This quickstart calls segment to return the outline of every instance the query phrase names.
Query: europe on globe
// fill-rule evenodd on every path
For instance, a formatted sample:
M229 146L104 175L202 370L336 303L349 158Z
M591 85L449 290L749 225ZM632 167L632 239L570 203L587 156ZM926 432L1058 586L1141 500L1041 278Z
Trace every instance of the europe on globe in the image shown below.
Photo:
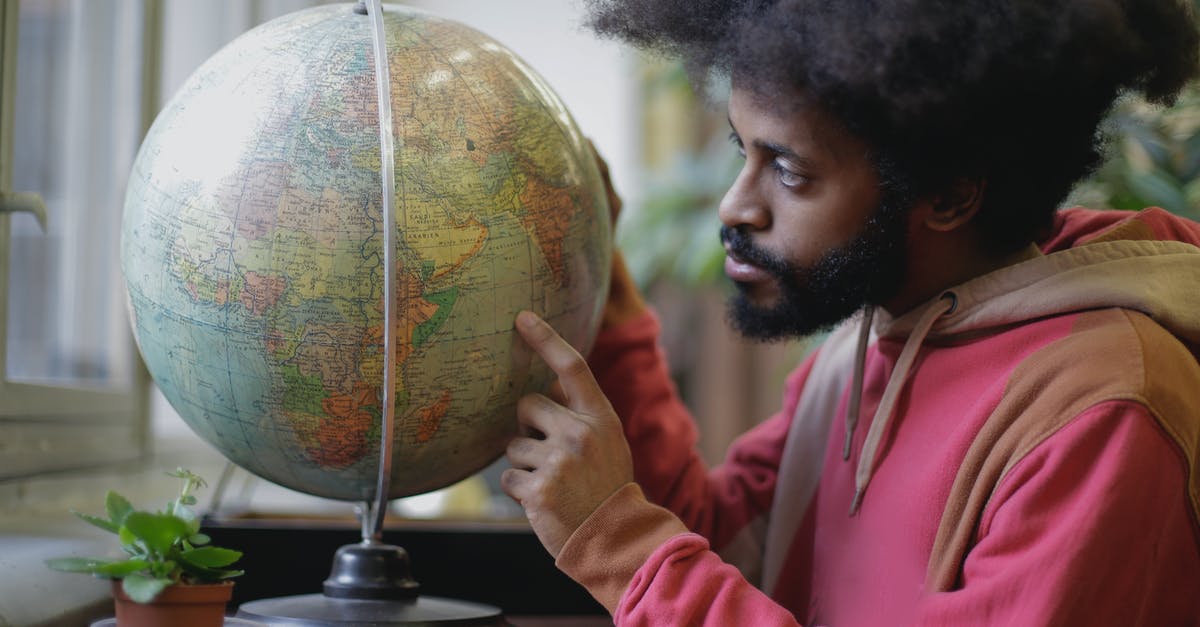
M317 496L349 500L373 499L380 456L384 270L381 152L370 20L345 3L300 11L264 24L231 42L196 71L156 118L131 171L124 211L121 255L136 340L148 369L166 398L190 427L234 463L272 482ZM462 479L498 458L516 428L515 403L524 394L544 388L552 373L527 350L512 329L516 312L527 308L545 317L570 343L585 353L594 339L609 280L611 229L606 194L592 153L568 112L546 83L508 49L471 28L415 10L387 6L384 12L393 120L396 296L395 423L390 498L426 492Z

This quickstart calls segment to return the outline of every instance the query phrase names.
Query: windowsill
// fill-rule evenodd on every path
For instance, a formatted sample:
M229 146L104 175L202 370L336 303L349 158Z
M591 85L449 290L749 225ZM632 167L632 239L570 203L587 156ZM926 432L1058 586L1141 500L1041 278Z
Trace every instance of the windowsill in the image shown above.
M42 517L14 518L7 517L0 525L0 578L4 583L0 590L0 624L18 626L49 625L80 625L112 614L108 582L75 574L51 571L42 564L45 559L67 555L106 555L112 548L112 542L102 537L103 532L96 530L95 534L77 529L67 521L52 521Z
M187 467L214 482L226 461L209 448L183 440L157 442L158 448L147 461L91 471L0 483L0 583L0 625L7 627L76 627L113 614L109 582L79 574L55 572L45 567L44 560L55 557L113 555L120 549L112 536L77 519L69 512L73 509L99 515L104 511L104 496L107 490L114 489L130 499L136 507L158 508L178 494L179 480L163 474L180 466Z
M71 509L102 516L105 492L113 488L139 508L158 509L178 494L180 481L164 473L182 466L202 475L210 485L198 493L197 512L231 517L244 513L264 517L354 520L355 504L310 496L277 486L240 470L225 488L219 504L214 503L222 473L229 462L195 435L179 431L154 438L155 451L146 461L0 483L0 627L78 627L113 614L109 582L79 574L55 572L45 567L45 559L67 556L119 556L119 547L112 536L72 516ZM474 504L470 512L457 512L468 519L484 515L480 503L490 502L482 479L475 477L447 490L393 502L397 514L419 521L432 513L427 511L433 505L451 519L464 500ZM515 507L505 496L500 503Z

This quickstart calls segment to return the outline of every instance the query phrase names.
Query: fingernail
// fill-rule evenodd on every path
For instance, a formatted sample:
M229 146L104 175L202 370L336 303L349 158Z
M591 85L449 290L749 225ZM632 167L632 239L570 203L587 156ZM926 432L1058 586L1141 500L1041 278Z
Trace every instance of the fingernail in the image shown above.
M516 321L519 326L526 329L531 329L535 327L538 319L536 315L529 311L523 311L518 314Z

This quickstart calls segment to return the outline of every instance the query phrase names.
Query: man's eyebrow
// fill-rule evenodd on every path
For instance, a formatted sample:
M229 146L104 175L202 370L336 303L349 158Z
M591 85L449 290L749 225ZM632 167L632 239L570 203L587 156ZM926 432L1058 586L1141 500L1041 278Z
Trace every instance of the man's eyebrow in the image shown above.
M771 153L777 156L781 156L800 165L812 166L812 160L799 154L794 150L785 145L775 142L756 139L751 142L752 146ZM726 117L734 137L741 143L742 139L731 119Z
M811 173L816 171L817 167L815 162L809 158L799 154L792 149L784 145L773 142L758 140L754 140L753 145L758 149L767 151L775 157L781 157L796 167L804 169Z
M783 156L793 160L804 162L808 160L806 159L787 146L773 142L761 140L754 140L752 145L770 152L778 156Z

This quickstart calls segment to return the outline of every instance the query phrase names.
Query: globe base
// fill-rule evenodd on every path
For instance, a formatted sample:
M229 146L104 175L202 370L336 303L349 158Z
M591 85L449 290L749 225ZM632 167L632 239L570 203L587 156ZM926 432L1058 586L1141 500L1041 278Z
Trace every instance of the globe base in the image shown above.
M242 604L238 612L238 617L277 627L307 627L368 624L383 627L398 625L506 625L501 610L489 605L436 597L418 595L419 584L411 578L408 555L402 548L369 540L358 544L341 546L336 553L330 577L324 582L324 594L297 595L258 600Z
M418 594L420 586L411 576L410 562L406 551L400 547L365 539L362 543L342 546L336 552L331 573L322 588L327 597L350 599L399 600L415 598Z
M406 600L374 600L335 598L320 594L308 594L265 599L245 603L240 606L236 617L275 627L313 627L324 626L375 625L380 627L426 625L507 626L500 609L493 606L439 597L421 596Z

